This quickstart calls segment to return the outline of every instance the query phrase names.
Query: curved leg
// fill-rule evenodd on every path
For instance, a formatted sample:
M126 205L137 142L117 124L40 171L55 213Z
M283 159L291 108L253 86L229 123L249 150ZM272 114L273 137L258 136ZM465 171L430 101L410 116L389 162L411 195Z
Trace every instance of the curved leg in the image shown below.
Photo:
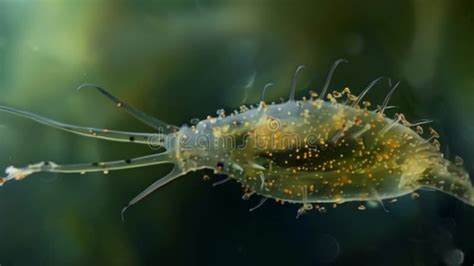
M137 203L150 194L154 191L177 179L185 174L179 167L174 167L172 171L165 176L156 181L135 197L123 208L121 213L122 217L122 220L124 220L124 215L127 209L133 205Z

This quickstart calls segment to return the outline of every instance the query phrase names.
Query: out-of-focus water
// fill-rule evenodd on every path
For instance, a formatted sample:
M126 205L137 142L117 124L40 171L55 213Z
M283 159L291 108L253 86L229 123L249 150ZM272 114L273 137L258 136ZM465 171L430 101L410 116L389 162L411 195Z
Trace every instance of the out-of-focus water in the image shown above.
M442 134L442 148L449 156L462 155L469 173L474 174L474 104L474 5L472 1L225 1L204 0L174 1L96 1L0 0L0 103L31 111L62 121L80 125L137 131L149 130L92 90L75 91L76 87L85 82L100 84L137 107L170 123L181 125L195 118L203 118L221 108L233 110L243 103L258 103L264 85L269 82L276 84L267 91L267 99L277 101L288 96L290 79L297 64L307 65L299 80L298 96L306 95L309 89L319 90L333 61L341 56L351 62L338 70L332 84L333 90L348 86L356 93L377 76L386 75L403 82L391 101L411 120L428 118L436 121L433 126ZM474 261L474 209L444 194L421 191L419 200L404 197L394 204L387 204L389 214L378 208L359 211L356 203L344 204L324 214L313 212L295 220L297 206L268 203L253 213L248 212L259 200L242 201L240 185L234 182L215 188L202 180L203 172L192 173L158 191L128 212L125 224L120 218L121 208L146 186L169 171L167 165L101 174L73 175L41 174L0 188L0 265L361 265L472 265ZM39 125L27 120L0 113L0 168L48 160L60 163L72 163L121 159L153 153L148 147L86 139ZM368 98L379 103L388 91L377 87Z

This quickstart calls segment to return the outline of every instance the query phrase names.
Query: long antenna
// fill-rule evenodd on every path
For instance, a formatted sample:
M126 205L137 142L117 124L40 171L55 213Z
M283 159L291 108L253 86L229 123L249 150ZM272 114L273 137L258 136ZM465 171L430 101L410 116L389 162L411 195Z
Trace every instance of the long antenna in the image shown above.
M324 85L322 90L319 96L319 99L324 99L324 97L327 91L333 75L337 67L340 63L348 63L348 60L344 59L337 59L333 64L330 69Z
M289 97L289 101L292 102L295 100L295 94L296 86L297 76L300 71L306 66L303 65L299 65L296 70L293 76L291 83L291 88Z

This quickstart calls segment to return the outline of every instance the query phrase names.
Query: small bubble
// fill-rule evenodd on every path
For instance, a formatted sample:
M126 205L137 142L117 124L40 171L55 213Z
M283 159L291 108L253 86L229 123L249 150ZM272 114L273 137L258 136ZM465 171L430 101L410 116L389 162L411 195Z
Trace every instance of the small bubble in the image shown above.
M421 196L417 193L415 192L411 194L411 198L413 199L417 199Z
M366 211L366 206L361 204L361 205L358 206L358 210L364 211L365 209Z
M321 213L326 213L327 211L325 207L323 206L322 206L318 208L318 211Z
M444 260L447 266L460 266L463 264L464 260L464 252L458 249L453 249L449 251L444 255Z

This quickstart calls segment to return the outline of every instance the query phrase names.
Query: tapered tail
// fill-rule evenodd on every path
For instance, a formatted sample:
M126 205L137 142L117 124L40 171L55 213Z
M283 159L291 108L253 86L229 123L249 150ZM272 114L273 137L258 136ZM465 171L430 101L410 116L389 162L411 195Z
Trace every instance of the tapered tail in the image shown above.
M455 197L460 200L474 207L474 190L468 173L460 166L456 165L445 159L441 159L439 164L428 170L428 174L418 181L422 187L435 189Z

